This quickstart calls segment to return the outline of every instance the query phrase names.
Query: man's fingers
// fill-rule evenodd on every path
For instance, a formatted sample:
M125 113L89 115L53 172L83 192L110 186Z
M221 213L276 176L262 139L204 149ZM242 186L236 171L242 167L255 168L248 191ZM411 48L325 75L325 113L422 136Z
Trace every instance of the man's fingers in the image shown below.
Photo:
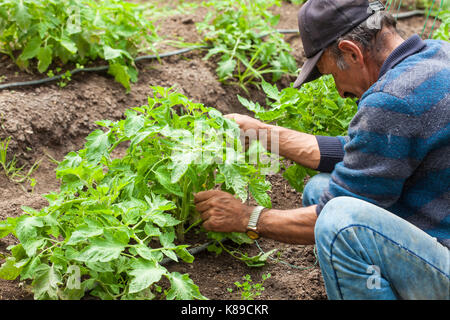
M224 192L220 190L209 190L205 191L202 191L195 194L194 195L194 203L196 204L207 200L211 198L212 197L220 195L220 194Z
M230 119L235 119L238 114L234 113L230 114L224 115L225 118Z
M211 216L211 211L209 210L205 210L207 211L202 212L200 216L202 217L200 218L204 221L207 221Z
M205 230L210 231L212 231L211 222L207 220L202 220L204 221L203 226L205 229Z
M205 212L207 210L212 207L211 206L210 201L206 200L205 201L199 202L195 204L196 210L201 213Z

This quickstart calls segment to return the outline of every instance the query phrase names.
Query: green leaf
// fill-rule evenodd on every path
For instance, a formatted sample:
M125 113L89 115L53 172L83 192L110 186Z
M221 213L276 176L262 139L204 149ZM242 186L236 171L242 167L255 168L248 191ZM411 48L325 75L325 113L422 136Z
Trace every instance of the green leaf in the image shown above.
M97 272L114 272L112 265L113 262L85 262L85 265L90 269Z
M247 191L246 189L247 185L247 181L243 177L240 172L238 166L234 163L229 164L222 164L218 165L220 172L224 175L227 188L231 188L239 197L242 201L246 201L248 197Z
M64 35L62 39L60 39L61 46L68 50L71 54L76 54L77 52L77 47L75 43L71 40L69 36Z
M167 227L176 225L180 223L180 221L176 219L170 214L162 213L165 211L171 210L176 208L176 205L172 202L158 195L154 196L151 194L152 198L145 196L144 197L149 205L150 207L144 214L144 219L150 219L154 223L160 227Z
M150 136L155 133L160 131L158 130L161 128L154 126L150 127L152 128L147 128L136 133L134 137L131 140L130 146L133 147L145 140Z
M6 220L0 221L0 238L1 238L5 237L11 233L13 233L16 226L17 220L14 218L8 217Z
M232 59L227 59L229 60L219 62L218 64L218 68L216 70L220 79L224 79L228 77L231 77L236 67L237 63L236 61Z
M6 280L14 280L19 276L22 269L23 268L20 268L16 267L16 258L12 257L8 257L5 261L0 268L0 278Z
M87 241L89 238L101 235L104 231L103 228L97 226L93 226L83 225L74 230L71 235L67 243L67 245L74 245L84 241Z
M127 117L124 124L125 135L128 137L132 137L143 127L145 123L145 119L142 115L138 115L135 111L131 110L127 110L125 113L126 117Z
M266 208L271 208L271 199L267 192L271 189L271 185L269 181L260 180L256 181L257 180L251 180L249 186L249 190L252 195L255 199L258 204L265 207Z
M123 50L119 49L114 49L109 46L105 45L103 48L103 51L105 60L112 60L119 57L124 56L128 57L131 61L132 59L132 58L129 53Z
M125 248L128 243L127 237L123 238L124 234L123 232L116 232L113 234L110 232L105 232L105 238L94 238L90 240L91 244L85 249L81 252L79 256L75 258L77 261L88 262L106 262L111 261L117 259Z
M272 85L268 83L263 80L261 83L261 85L264 91L268 97L276 101L279 101L279 92L276 86L277 85Z
M162 260L163 256L160 250L156 251L155 251L148 248L147 246L143 245L138 245L133 248L135 248L137 253L143 258L147 260L155 262L159 262Z
M104 132L101 130L95 130L86 138L87 142L86 143L86 155L88 159L97 162L99 162L102 158L104 156L108 157L108 149L111 145L109 138L109 132Z
M173 163L170 165L171 173L171 178L170 182L173 184L177 183L184 175L187 171L189 167L189 164L184 162L175 162L177 163Z
M290 53L286 52L281 52L279 61L280 61L282 68L294 73L297 69L297 65L296 61Z
M24 243L30 240L34 240L37 236L38 232L38 228L43 227L42 217L32 217L24 215L18 219L16 230L16 233L18 238L20 242Z
M108 72L110 75L114 76L115 80L121 84L126 88L127 92L131 90L130 81L131 77L127 66L119 63L112 63L114 64L110 64Z
M38 52L37 57L39 61L38 64L38 71L42 73L45 72L48 68L52 61L52 51L51 47L47 46L48 47L41 47Z
M158 236L158 238L161 234L161 232L159 228L154 226L152 223L149 222L145 224L144 231L146 234L147 235L152 237L154 236Z
M31 20L32 16L29 14L28 9L24 4L23 1L16 1L17 5L14 18L18 25L20 29L25 32L29 27L31 24Z
M267 260L270 255L274 253L277 249L273 249L269 251L264 253L260 253L257 255L250 257L249 257L247 253L243 254L241 254L240 260L244 262L247 266L252 267L261 267L265 265Z
M176 262L178 262L178 258L175 252L171 250L162 249L161 251L169 258Z
M238 95L237 96L237 97L240 103L249 110L257 114L265 111L265 109L261 107L259 103L248 100Z
M33 58L37 56L40 52L41 40L38 36L36 36L29 41L22 52L22 53L19 58L22 60L28 60Z
M83 159L75 152L69 152L64 158L64 160L58 164L57 171L64 169L70 168L74 168L78 167L81 163Z
M20 275L20 279L21 281L34 278L36 274L36 271L38 268L42 263L39 255L33 258L26 260L25 259L26 263L23 267L23 269Z
M289 183L297 192L303 192L304 184L304 179L306 178L307 174L305 168L297 164L294 164L287 168L283 174L283 176Z
M171 287L167 294L167 300L187 300L198 299L203 300L207 299L200 293L198 286L196 286L190 278L188 274L181 274L177 272L173 272L168 275L169 280L171 285Z
M174 226L180 224L181 221L173 217L172 215L160 212L155 212L150 215L147 215L146 218L150 218L155 224L162 228L165 227L169 227Z
M29 257L35 256L37 249L41 248L45 245L47 241L44 239L36 239L32 238L25 241L21 241L21 242L26 253Z
M62 278L60 273L54 265L50 266L45 264L41 264L36 271L36 277L32 283L34 295L35 300L49 299L56 300L58 299L58 285L62 283Z
M329 109L334 110L338 110L339 108L336 103L336 102L333 101L329 99L324 99L323 101L324 103Z
M171 174L167 168L163 166L161 166L155 171L155 175L158 181L167 191L180 197L184 196L183 195L180 184L176 183L172 183L170 178Z
M167 270L163 267L154 262L149 262L151 261L141 259L137 259L132 262L131 267L132 270L128 273L133 277L129 286L129 293L135 293L141 291L149 287L160 280L162 276L166 274Z
M194 257L187 249L188 245L182 245L176 247L176 254L184 261L188 263L192 263L194 261Z

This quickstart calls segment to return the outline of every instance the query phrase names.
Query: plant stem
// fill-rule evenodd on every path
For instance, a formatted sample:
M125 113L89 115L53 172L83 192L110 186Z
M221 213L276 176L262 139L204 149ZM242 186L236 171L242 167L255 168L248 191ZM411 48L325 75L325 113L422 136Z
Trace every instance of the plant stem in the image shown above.
M183 194L181 206L181 209L179 217L178 217L181 222L177 227L177 236L180 241L184 241L184 224L186 221L189 215L190 207L190 191L191 181L185 175L184 179L183 188Z

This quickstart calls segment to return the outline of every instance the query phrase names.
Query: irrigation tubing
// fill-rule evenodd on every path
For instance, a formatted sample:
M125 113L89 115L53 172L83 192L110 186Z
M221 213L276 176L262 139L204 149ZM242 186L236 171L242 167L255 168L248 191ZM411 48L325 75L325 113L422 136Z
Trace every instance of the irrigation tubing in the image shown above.
M63 79L66 73L54 76L41 79L21 82L5 83L7 84L0 84L0 90L9 89L19 87L39 85L48 83ZM158 55L146 55L137 57L134 61L135 62L158 59L178 55L183 54L199 49L206 49L211 47L209 46L203 45L201 46L196 46L182 49ZM71 76L81 72L98 72L107 71L109 68L108 64L104 66L93 67L83 68L77 68L69 71ZM395 17L398 19L402 19L409 18L416 15L423 15L425 10L415 10L413 11L405 12L396 14ZM298 34L298 29L282 29L274 31L283 34ZM272 33L268 33L260 36L261 38L269 35Z
M6 89L10 89L16 87L45 84L46 83L61 80L66 73L62 74L51 77L35 80L22 82L17 82L5 84L0 84L0 90ZM159 55L147 55L138 57L133 61L138 62L144 60L149 60L163 58L167 57L181 54L189 52L197 49L206 48L210 48L207 46L197 46L170 52ZM105 66L92 67L86 68L77 68L69 71L71 76L80 72L99 72L108 70L109 66L105 65Z

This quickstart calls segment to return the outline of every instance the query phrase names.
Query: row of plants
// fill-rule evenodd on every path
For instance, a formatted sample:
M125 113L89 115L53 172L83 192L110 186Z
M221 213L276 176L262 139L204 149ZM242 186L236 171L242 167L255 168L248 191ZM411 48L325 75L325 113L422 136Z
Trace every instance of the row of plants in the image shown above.
M155 19L179 12L145 4L135 4L119 0L100 1L96 0L6 0L0 3L0 52L8 55L21 69L54 75L54 71L48 69L57 64L57 69L70 64L82 69L84 65L101 60L106 61L109 66L108 72L129 91L131 82L137 81L138 73L134 60L142 53L158 55L157 45L164 40L156 34ZM205 20L197 25L199 32L204 35L204 41L199 44L210 48L205 59L218 55L220 59L217 70L220 81L234 81L244 88L251 83L260 83L264 74L271 74L273 82L277 80L285 73L294 75L297 69L295 61L290 53L290 47L275 29L280 17L271 13L270 8L281 5L281 0L234 1L228 0L215 0L188 7L206 6L209 10ZM70 80L70 72L64 76ZM181 2L180 7L188 6Z
M200 220L193 204L193 194L198 191L217 188L231 192L244 201L250 195L260 204L270 208L270 184L261 172L265 165L250 163L251 152L258 152L258 148L250 148L246 153L242 148L239 128L236 123L223 117L217 110L189 101L186 97L167 88L154 87L154 96L148 98L148 105L127 110L125 119L115 122L106 120L97 122L104 130L95 130L87 137L84 149L68 153L56 169L56 176L61 182L60 191L44 195L49 205L38 211L28 207L23 207L24 214L16 218L8 218L0 223L0 238L12 234L19 242L9 247L11 253L0 268L0 277L9 280L31 281L35 299L81 299L87 292L102 299L151 299L155 298L178 299L204 299L188 275L168 271L161 263L164 257L176 261L182 260L191 263L194 259L183 240L186 232L201 232ZM226 248L220 241L231 238L236 244L252 243L246 235L238 233L223 234L210 232L207 236L215 241L210 249L217 252L218 248ZM227 249L231 253L251 266L261 265L270 253L253 257ZM163 289L160 283L164 276L171 284ZM114 157L117 147L126 149Z
M80 68L93 61L104 60L109 64L108 72L129 91L131 82L137 81L138 73L134 60L142 53L158 54L156 45L164 40L157 35L155 22L158 18L178 13L178 10L152 4L135 4L119 0L108 0L104 1L90 0L6 0L0 3L0 52L7 54L21 69L30 70L36 69L41 73L45 73L54 62L65 65L70 63ZM203 41L197 45L210 47L204 59L217 58L217 74L220 81L227 83L234 83L245 89L251 84L258 86L264 80L274 83L284 74L295 75L297 71L297 64L291 53L291 48L276 29L280 16L273 14L271 8L282 5L282 0L215 0L197 4L180 2L178 7L194 9L203 6L208 8L208 13L203 22L197 24L197 29L203 36ZM433 1L429 8L439 8L434 14L441 22L440 27L432 33L434 39L449 40L449 6L439 6ZM389 1L385 4L394 12L402 3ZM299 5L305 1L291 0L292 3ZM66 80L70 80L70 73L65 75ZM48 76L55 75L51 69Z

